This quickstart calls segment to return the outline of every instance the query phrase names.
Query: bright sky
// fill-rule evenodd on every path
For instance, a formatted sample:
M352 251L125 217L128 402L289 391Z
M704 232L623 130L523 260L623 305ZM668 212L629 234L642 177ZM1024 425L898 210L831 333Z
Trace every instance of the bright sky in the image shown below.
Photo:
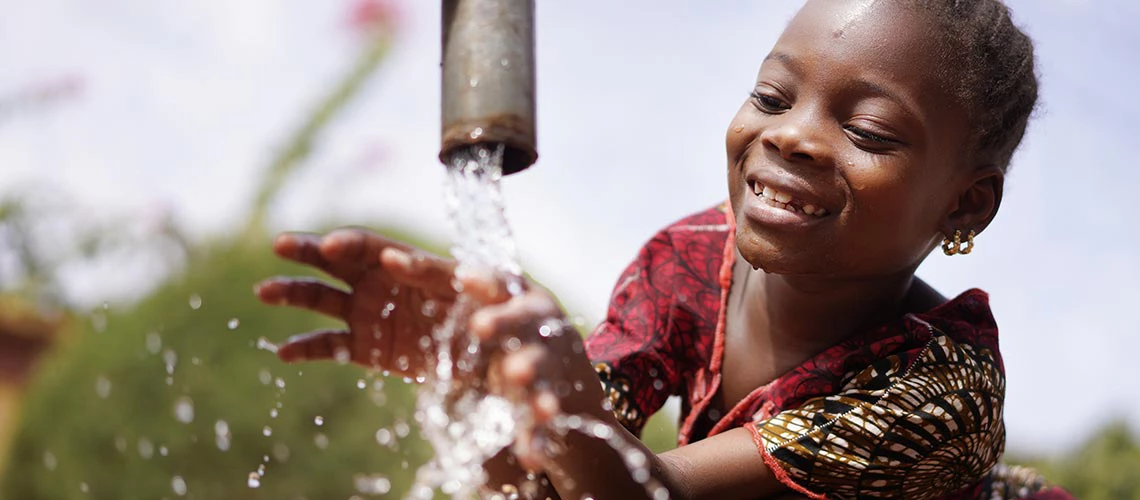
M348 0L330 2L290 0L101 0L0 0L0 101L43 82L74 74L84 82L78 99L0 117L0 193L32 184L58 186L93 213L150 213L168 209L195 235L219 234L243 219L265 160L351 62L360 44L344 26ZM1008 372L1007 420L1011 448L1056 452L1074 443L1107 418L1124 415L1140 428L1140 328L1126 313L1137 303L1139 233L1128 209L1140 176L1130 145L1140 114L1136 60L1140 35L1131 25L1140 15L1140 4L1127 0L1072 0L1009 0L1017 19L1037 41L1044 101L1013 168L1001 214L967 259L933 255L919 272L948 296L978 286L991 292ZM798 2L748 0L538 2L539 164L504 182L508 209L526 268L588 318L600 318L615 279L643 242L663 225L725 198L723 135L729 120L750 90L756 69ZM306 168L289 186L273 217L276 229L294 229L382 220L447 240L442 204L443 169L438 165L438 4L406 0L399 42L367 91L322 139ZM100 280L75 277L74 292L90 303L118 297L139 286L139 277Z

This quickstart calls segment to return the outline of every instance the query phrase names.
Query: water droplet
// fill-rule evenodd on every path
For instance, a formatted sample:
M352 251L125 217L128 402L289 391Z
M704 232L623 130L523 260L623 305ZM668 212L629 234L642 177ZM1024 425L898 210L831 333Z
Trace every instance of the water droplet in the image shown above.
M511 337L506 340L505 345L505 349L509 352L515 352L521 349L522 343L520 339L516 337Z
M392 302L388 302L383 309L380 314L382 319L387 319L395 309L396 305Z
M474 140L479 138L483 135L484 131L482 127L477 127L471 131L469 135L470 138Z
M148 439L144 438L140 438L138 442L137 448L140 456L144 459L148 459L152 458L154 452L154 448L152 443Z
M187 424L192 423L194 419L194 411L193 400L188 396L183 396L176 401L174 409L175 415L178 421Z
M80 491L85 494L89 492L89 487L87 483L85 482L80 482L79 487Z
M163 357L166 368L167 375L172 375L176 366L177 362L177 353L170 349L164 350Z
M314 445L319 449L326 449L329 443L329 439L325 434L321 433L317 433L314 437Z
M391 488L391 482L385 476L379 475L367 475L359 474L354 477L354 483L358 492L369 495L383 495L388 493Z
M402 371L406 371L409 369L410 365L408 358L402 355L397 358L397 368Z
M351 360L351 354L348 348L341 347L337 347L334 351L334 360L339 364L343 365L347 365Z
M162 344L162 340L160 335L155 332L149 332L146 336L146 347L148 351L152 354L157 354L161 350Z
M197 310L201 308L202 304L202 298L197 294L192 294L189 298L189 305L193 310Z
M664 389L665 385L663 381L659 379L655 379L652 384L654 389L658 391L660 391Z
M277 377L274 382L275 386L279 389L285 389L286 385L285 381L281 378Z
M500 61L501 66L505 68L509 68L510 64L510 60L506 58L502 58Z
M182 477L177 475L172 478L171 486L174 493L179 496L184 496L187 492L187 485Z
M251 472L248 477L247 482L247 486L252 489L260 488L261 482L261 476L256 472Z
M469 84L471 88L475 88L479 85L479 80L476 78L470 78L469 80Z
M256 343L256 349L264 350L273 353L278 353L278 346L264 337L259 337Z
M397 436L402 439L408 436L410 432L410 427L408 423L402 420L398 420L394 425L394 429Z
M323 426L324 422L324 420L322 416L318 416L314 417L314 424L318 426Z
M104 399L108 398L112 389L112 385L111 381L101 374L96 378L95 385L95 391L99 398Z
M263 436L268 437L272 435L272 431L271 427L267 425L263 428L262 432Z
M215 443L219 450L226 451L230 448L231 436L229 427L227 422L223 420L217 420L214 428L215 432Z
M263 369L259 371L258 377L261 384L266 385L270 384L272 381L272 374L267 370Z
M164 457L167 456L169 452L167 447L164 445L159 447L159 454Z
M50 471L54 471L58 464L57 459L54 454L49 451L44 453L43 459L45 467Z
M127 441L125 437L121 436L116 436L114 442L115 440L115 446L116 450L120 453L126 452L127 446Z
M385 428L381 428L376 432L375 436L377 443L383 446L388 446L393 443L392 435L391 431Z
M269 414L272 419L276 419L278 415L278 409L274 408L270 410Z
M240 324L240 320L237 318L231 318L227 323L227 328L230 330L234 330L238 328Z

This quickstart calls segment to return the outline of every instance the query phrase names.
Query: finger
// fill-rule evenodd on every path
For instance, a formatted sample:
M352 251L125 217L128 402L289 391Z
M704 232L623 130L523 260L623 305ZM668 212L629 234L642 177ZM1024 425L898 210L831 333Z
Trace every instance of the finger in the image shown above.
M281 305L305 308L335 318L344 320L348 309L349 299L349 294L318 280L303 278L274 278L262 282L255 287L255 292L262 302L272 305Z
M313 360L323 360L334 359L345 362L351 360L351 336L348 331L338 330L325 330L294 336L278 347L277 355L280 359L288 363Z
M546 438L544 434L532 428L530 431L525 431L518 434L512 448L512 452L520 466L528 472L537 473L545 471L546 458L545 449Z
M532 333L537 335L540 323L561 317L560 311L552 299L544 294L531 291L523 295L514 297L506 302L483 307L472 314L469 323L469 330L474 336L482 341L503 340L513 337L523 337L530 338Z
M386 247L379 253L379 260L384 269L398 282L427 290L439 296L448 298L456 296L456 292L452 282L456 266L455 261L442 258L419 251L403 249L395 247Z
M507 384L518 388L527 389L533 384L538 373L538 367L546 355L546 349L540 345L532 344L521 348L517 351L508 353L502 361L503 380Z
M534 417L535 423L539 425L544 424L561 413L561 404L557 396L553 393L544 389L532 397L531 404L532 413Z
M523 281L516 277L503 277L483 268L464 272L459 278L463 292L474 298L477 302L485 304L497 304L512 299L508 280L513 279Z
M319 247L321 255L330 262L369 266L375 265L382 249L391 247L406 250L410 248L406 245L383 237L375 233L361 229L346 228L336 230L324 236L321 240Z
M322 237L311 233L282 233L275 238L273 246L274 252L281 257L295 262L315 267L330 275L346 281L351 281L364 270L366 266L354 266L331 262L321 254L320 249Z

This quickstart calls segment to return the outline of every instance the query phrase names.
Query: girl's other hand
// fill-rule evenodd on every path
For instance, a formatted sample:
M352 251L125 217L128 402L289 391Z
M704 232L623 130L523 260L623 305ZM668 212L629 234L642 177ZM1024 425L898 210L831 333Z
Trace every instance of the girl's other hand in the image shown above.
M528 404L534 420L531 428L523 430L517 435L513 453L522 465L531 471L542 471L549 452L546 445L555 437L548 432L546 424L559 414L588 416L601 421L609 416L602 406L603 394L597 377L585 353L581 336L565 319L565 315L552 295L544 289L528 283L523 293L511 297L502 281L484 274L461 277L465 291L483 305L470 316L469 331L482 343L485 356L492 360L487 377L489 390L513 401Z
M287 233L279 235L273 244L274 252L283 258L314 267L347 284L348 291L324 281L310 278L278 277L266 280L255 287L255 292L263 303L311 310L344 321L345 329L312 332L292 337L278 348L277 355L286 362L322 359L349 361L371 368L384 369L404 376L415 377L424 369L425 341L430 348L431 332L455 300L456 294L452 284L455 262L361 229L340 229L323 236L311 234Z

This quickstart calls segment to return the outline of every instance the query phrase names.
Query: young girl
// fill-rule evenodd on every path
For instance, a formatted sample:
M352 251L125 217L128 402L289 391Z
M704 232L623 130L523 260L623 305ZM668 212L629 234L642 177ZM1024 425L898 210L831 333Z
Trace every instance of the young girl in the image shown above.
M1069 498L1027 470L1002 466L1004 377L995 323L984 291L970 290L948 300L913 275L918 265L936 248L948 255L968 255L1000 206L1005 172L1037 98L1032 43L1013 23L1000 0L808 0L764 59L755 86L728 128L726 143L729 201L668 226L648 243L618 281L606 319L583 345L578 335L551 335L549 320L563 317L551 295L534 286L514 297L491 277L464 276L464 290L483 305L471 318L468 330L490 347L503 338L521 339L498 353L494 390L529 400L540 425L521 434L515 447L486 466L494 482L515 482L521 473L516 463L547 473L549 488L539 498L639 498L652 492L645 484L663 484L673 498L766 498L784 495L813 498ZM453 263L362 231L338 231L324 237L285 234L275 244L279 255L321 268L353 287L348 293L318 282L278 278L262 284L257 293L268 303L305 307L344 319L349 330L296 336L278 351L285 361L328 358L342 349L362 364L413 374L423 368L418 339L429 334L436 320L419 314L424 301L451 302ZM657 456L643 448L622 454L594 436L545 432L543 423L557 415L585 415L609 424L632 444L645 421L672 394L683 401L679 448ZM630 473L629 464L646 463L651 477ZM394 300L397 307L381 319L380 305ZM375 340L376 329L394 333ZM393 284L407 290L392 297Z

